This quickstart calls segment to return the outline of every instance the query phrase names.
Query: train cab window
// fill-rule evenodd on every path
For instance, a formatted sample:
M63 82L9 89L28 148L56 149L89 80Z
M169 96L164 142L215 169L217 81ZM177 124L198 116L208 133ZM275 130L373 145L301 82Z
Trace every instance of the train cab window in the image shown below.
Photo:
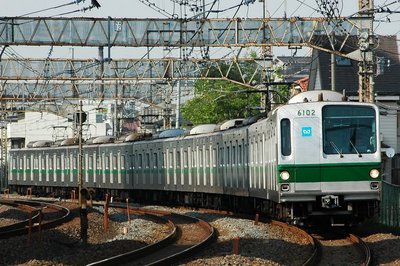
M282 155L287 156L289 156L291 153L291 134L290 129L291 125L290 124L290 120L285 118L281 120L281 151Z
M322 111L323 143L323 150L325 154L350 154L375 153L377 146L375 110L371 107L348 105L332 105L323 107Z

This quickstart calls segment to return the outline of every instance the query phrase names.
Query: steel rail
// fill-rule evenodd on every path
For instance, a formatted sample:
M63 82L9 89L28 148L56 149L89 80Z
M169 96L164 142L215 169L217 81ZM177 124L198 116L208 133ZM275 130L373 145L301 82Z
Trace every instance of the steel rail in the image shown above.
M122 264L137 263L148 265L153 265L170 264L177 261L194 252L204 247L214 239L216 234L214 228L208 223L197 218L169 212L168 211L154 210L146 208L134 208L130 208L131 213L139 213L144 214L157 220L164 220L164 222L169 224L173 229L171 233L165 238L142 248L134 250L105 259L88 264L89 266L100 265L120 265ZM180 226L177 225L176 219L184 219L192 223L194 223L205 229L210 234L199 243L192 245L187 245L185 248L175 251L160 259L156 259L159 252L164 252L172 245L178 241L182 232ZM121 208L123 207L118 205L113 205L113 208L117 206Z
M19 200L9 200L15 204L26 205L34 207L44 208L45 207L54 209L59 210L62 214L62 216L55 219L49 221L45 221L40 225L41 229L48 229L53 228L67 221L72 218L71 214L69 209L55 204L37 201ZM29 228L25 225L22 227L16 228L0 232L0 238L4 239L20 235L24 235L29 233ZM33 224L32 228L32 232L35 232L39 230L39 224ZM3 200L2 203L6 201Z
M2 234L5 232L6 232L22 228L29 225L29 218L18 222L16 222L12 224L0 227L0 238L2 238ZM0 200L0 204L1 204L14 207L20 209L25 209L23 206L25 205L18 204L11 200ZM36 214L32 216L32 221L35 222L38 220L39 214L39 212L38 209Z
M306 266L315 265L319 263L321 256L322 250L320 242L315 238L304 230L294 226L289 225L283 222L273 220L271 223L273 225L279 226L292 232L296 234L302 235L304 237L311 243L312 247L312 253L310 257L305 260L301 265Z
M361 238L356 235L352 234L349 234L349 236L347 238L349 241L357 245L360 251L363 255L364 257L362 263L361 261L361 265L366 266L372 265L372 255L371 251L369 247Z

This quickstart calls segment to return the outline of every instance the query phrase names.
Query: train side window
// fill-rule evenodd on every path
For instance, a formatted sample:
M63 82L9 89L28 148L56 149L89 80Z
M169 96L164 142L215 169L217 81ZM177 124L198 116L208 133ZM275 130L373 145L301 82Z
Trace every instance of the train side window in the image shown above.
M89 156L88 163L88 167L89 169L93 169L93 157L91 156Z
M167 167L167 154L164 152L162 152L162 156L161 160L162 158L162 162L161 164L163 169L166 169Z
M96 158L97 166L96 164L96 169L97 169L101 170L102 168L102 161L100 156L97 156Z
M181 155L180 151L177 151L176 154L176 166L177 168L181 168Z
M242 145L238 145L238 164L241 165L243 161L242 156Z
M211 159L211 154L209 150L207 148L205 151L205 166L208 167L209 167Z
M212 166L215 167L217 166L217 150L218 149L214 148L212 150Z
M49 160L49 164L48 167L51 171L53 168L53 159L50 155L48 159Z
M42 157L41 160L42 161L41 164L43 170L46 169L46 161L45 157Z
M108 155L104 155L105 160L104 158L105 164L105 169L108 169L106 170L110 169L110 159Z
M203 150L201 149L199 149L199 167L203 167Z
M112 157L113 161L112 163L113 165L112 166L114 170L117 169L118 169L118 160L117 155L113 155L113 159Z
M223 166L224 161L223 160L223 156L224 158L223 153L223 147L221 147L220 146L218 155L219 159L219 165L222 166Z
M142 167L142 154L139 154L138 159L138 164L137 165L140 170Z
M226 164L229 165L230 163L230 147L228 147L230 146L226 147Z
M76 158L72 158L72 167L73 169L77 169L77 162Z
M183 166L184 168L188 168L188 151L185 150L184 152L183 161Z
M120 158L121 169L125 169L126 168L125 165L126 161L125 160L125 155L121 155Z
M148 153L146 153L145 156L146 157L145 162L145 167L146 169L150 168L150 154Z
M34 157L33 162L33 168L35 169L39 169L39 167L38 158L36 157Z
M290 124L290 120L288 119L282 119L281 122L281 151L282 155L287 156L289 156L291 153L291 141Z
M171 150L169 153L169 159L168 157L169 161L169 168L173 168L173 153Z
M232 164L235 165L237 164L236 157L236 148L234 145L232 148Z
M65 169L70 169L70 163L69 165L70 160L69 162L69 157L65 156L67 157L64 157L65 163L64 161Z
M157 153L153 153L153 161L152 159L153 163L153 168L156 168L154 169L158 168L158 158Z

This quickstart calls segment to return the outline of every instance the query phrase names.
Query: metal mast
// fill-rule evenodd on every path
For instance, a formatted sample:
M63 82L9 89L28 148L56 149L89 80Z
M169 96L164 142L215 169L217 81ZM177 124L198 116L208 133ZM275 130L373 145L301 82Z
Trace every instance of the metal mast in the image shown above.
M358 0L359 11L360 17L365 18L359 33L359 48L361 55L361 60L359 63L359 87L358 91L359 95L359 102L374 102L374 58L375 38L373 30L373 21L374 17L373 0Z

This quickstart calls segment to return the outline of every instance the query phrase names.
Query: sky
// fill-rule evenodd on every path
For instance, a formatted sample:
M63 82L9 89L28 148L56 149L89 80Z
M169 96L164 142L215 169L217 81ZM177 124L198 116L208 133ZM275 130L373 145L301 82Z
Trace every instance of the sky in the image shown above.
M99 17L126 18L171 18L172 16L181 17L185 16L190 17L195 14L191 11L202 7L203 1L206 5L206 11L213 10L209 13L208 18L230 18L234 17L247 18L263 17L263 3L259 0L255 0L253 4L251 0L111 0L97 0L102 7L81 11L91 5L91 0L80 1L66 0L0 0L0 17L21 16L40 16L45 17L52 16L56 17L60 15L70 17ZM324 5L334 7L334 14L342 16L352 16L358 11L358 0L288 0L284 1L266 0L265 7L265 15L274 18L285 17L323 17L322 11ZM55 57L62 58L78 57L87 58L97 57L98 52L97 48L85 48L53 47L50 51L50 47L18 47L11 47L20 55L24 57L37 58ZM375 32L380 34L400 36L400 13L376 13ZM141 58L146 52L147 48L113 48L112 56L116 58ZM374 5L377 10L400 12L400 2L393 0L375 0ZM294 51L282 48L273 48L274 55L293 55ZM166 51L160 50L150 53L151 57L158 57L167 56ZM304 48L298 55L305 55L309 54L308 48ZM222 52L214 51L217 56ZM65 6L56 8L61 5Z

